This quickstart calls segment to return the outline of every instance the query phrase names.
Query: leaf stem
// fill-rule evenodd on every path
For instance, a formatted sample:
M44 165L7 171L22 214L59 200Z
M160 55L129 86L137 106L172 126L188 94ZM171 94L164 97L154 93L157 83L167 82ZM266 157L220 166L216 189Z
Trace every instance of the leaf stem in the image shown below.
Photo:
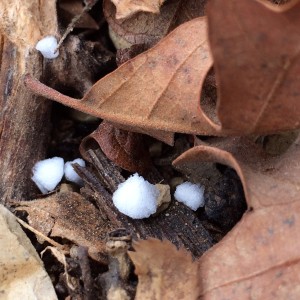
M49 87L42 83L38 80L30 75L31 74L26 74L24 78L24 83L26 87L34 93L41 96L55 101L63 104L72 108L83 111L81 102L80 104L80 99L73 98L60 93L54 89Z

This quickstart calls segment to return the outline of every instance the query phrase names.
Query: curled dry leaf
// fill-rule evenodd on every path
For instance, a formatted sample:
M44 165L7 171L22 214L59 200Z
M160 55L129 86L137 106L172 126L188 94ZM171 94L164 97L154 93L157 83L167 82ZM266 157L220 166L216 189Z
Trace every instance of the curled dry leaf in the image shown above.
M199 281L202 288L200 295L214 299L226 298L235 299L243 299L255 296L258 299L267 299L271 294L274 299L296 299L299 294L299 281L296 275L300 270L299 257L300 221L300 204L299 200L300 182L299 176L300 168L300 140L299 136L289 149L280 156L267 155L259 146L249 139L243 138L224 139L209 146L198 146L187 151L174 161L175 166L190 173L197 172L203 162L216 162L228 165L236 170L242 181L248 205L252 209L247 212L233 230L219 243L200 258L200 274Z
M135 266L135 272L138 276L139 281L136 294L136 300L165 299L174 299L191 300L196 299L200 288L198 284L198 265L192 261L190 254L183 249L177 250L175 246L168 241L162 241L155 239L150 239L137 242L134 245L135 252L129 252L129 255Z
M39 94L80 110L118 124L146 129L200 134L205 135L243 135L251 133L268 133L300 127L298 81L298 27L299 2L275 9L256 1L225 1L214 0L210 2L208 18L209 22L209 36L215 63L220 100L218 110L222 126L208 117L213 107L205 101L200 104L207 108L203 111L199 105L200 90L212 63L206 35L206 18L198 18L183 24L172 32L154 47L124 64L115 71L98 81L84 97L81 101L59 94L27 76L25 82L30 89ZM226 19L226 30L220 30L223 26ZM235 83L238 76L240 84Z
M200 17L205 15L206 7L207 0L178 0L176 1L180 1L180 6L177 13L172 26L170 29L173 29L182 24L195 18Z
M143 142L143 136L139 134L125 130L119 129L112 124L104 120L95 131L83 140L81 144L80 149L82 156L86 158L85 152L89 149L89 140L94 139L98 144L107 157L117 165L126 170L142 174L146 172L150 169L152 165L149 154Z
M35 80L29 74L25 78L25 83L28 88L41 95L92 115L97 116L115 123L128 126L156 130L214 135L217 131L207 122L207 118L199 107L199 90L212 64L206 37L206 19L201 17L185 23L177 28L150 50L125 63L116 70L97 82L81 100L74 99L61 94Z
M110 0L104 0L103 7L104 15L109 25L111 31L116 35L117 39L123 39L128 45L137 44L142 44L153 45L156 43L168 33L172 25L180 5L180 0L172 0L163 5L159 14L151 14L143 12L140 12L130 19L122 20L116 18L116 7L112 4Z
M209 32L209 39L213 57L217 83L219 90L218 116L223 128L232 130L235 134L240 135L252 133L271 133L289 129L300 128L300 102L299 83L300 61L299 57L300 13L300 1L293 1L285 6L266 5L267 2L257 1L246 1L234 0L230 1L214 0L209 2L207 9Z
M20 202L16 210L22 210L28 213L29 224L46 235L50 234L53 237L58 237L65 238L75 243L89 248L89 255L93 258L101 262L106 262L106 258L101 255L105 248L105 242L106 232L111 230L109 221L107 223L107 216L102 213L98 210L88 201L78 193L70 192L63 193L59 193L40 200L26 201Z
M138 0L140 1L132 0L110 0L115 4L116 8L116 19L127 18L128 18L134 14L141 11L153 13L159 13L160 6L162 5L165 0Z
M143 12L140 12L129 19L125 20L121 20L115 17L116 13L116 9L110 0L104 0L103 7L105 16L110 28L110 34L114 41L123 41L120 45L129 47L129 45L145 44L149 47L155 44L169 32L181 24L193 19L204 15L204 7L206 3L206 0L168 0L161 8L159 14L151 14Z
M170 132L162 130L150 129L143 128L139 128L135 126L131 126L125 125L115 124L115 126L121 129L134 132L138 132L139 133L148 135L161 141L171 146L175 145L174 144L174 132Z

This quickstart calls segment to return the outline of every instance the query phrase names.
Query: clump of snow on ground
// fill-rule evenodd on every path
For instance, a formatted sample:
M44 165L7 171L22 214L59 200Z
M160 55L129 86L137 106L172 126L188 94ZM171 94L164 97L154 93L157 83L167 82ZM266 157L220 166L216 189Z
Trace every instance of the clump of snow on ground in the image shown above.
M185 182L179 185L178 185L175 191L174 196L177 201L183 203L190 208L195 211L200 207L204 207L204 188L202 187L198 184L194 184L190 182Z
M46 37L42 39L37 43L35 48L39 51L40 51L44 58L51 59L58 57L59 53L58 49L55 53L55 49L56 50L58 44L56 38L53 36L46 36Z
M64 170L65 177L68 181L73 182L79 185L83 185L83 182L79 175L76 173L72 165L76 163L83 167L85 167L85 162L83 159L79 158L76 159L65 163Z
M138 219L147 218L156 212L157 206L156 200L159 195L159 190L153 185L147 181L141 176L136 173L119 185L117 190L113 193L113 202L117 209L122 213L134 219Z
M33 171L33 175L31 179L33 180L43 194L45 194L51 191L53 191L61 180L64 174L64 161L62 158L58 157L55 157L47 159L38 162L35 164L32 170Z

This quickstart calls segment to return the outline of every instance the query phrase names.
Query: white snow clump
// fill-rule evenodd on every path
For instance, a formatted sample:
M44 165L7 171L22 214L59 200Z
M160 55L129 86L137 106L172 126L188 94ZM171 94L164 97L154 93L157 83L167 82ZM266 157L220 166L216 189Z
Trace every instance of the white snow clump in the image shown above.
M59 182L60 182L63 176L64 172L64 161L62 158L58 157L55 157L47 159L38 162L35 164L32 170L33 171L33 175L31 179L33 180L43 194L45 194L49 192L54 190Z
M68 181L73 182L79 185L83 185L83 182L79 175L76 173L72 165L72 164L76 163L83 167L85 167L85 162L83 159L79 158L76 159L65 163L64 170L65 177Z
M58 49L55 53L55 49L56 50L58 44L56 38L53 36L46 36L46 37L42 39L37 43L35 48L39 51L40 51L44 58L51 59L58 57L59 53Z
M190 182L185 182L179 185L178 185L175 191L174 195L175 199L179 202L181 202L190 208L195 211L200 207L204 207L204 188L198 184L194 184Z
M156 200L159 195L159 190L153 185L147 181L141 176L136 173L131 176L124 182L119 185L117 190L113 193L113 202L117 209L122 213L134 219L138 219L147 218L156 212L157 206Z

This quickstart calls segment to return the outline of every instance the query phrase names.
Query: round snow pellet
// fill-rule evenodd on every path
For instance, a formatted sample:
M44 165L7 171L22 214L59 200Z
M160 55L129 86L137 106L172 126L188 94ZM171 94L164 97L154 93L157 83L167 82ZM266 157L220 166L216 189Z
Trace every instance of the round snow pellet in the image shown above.
M42 39L37 43L35 48L39 51L40 51L44 58L51 59L58 57L59 53L58 49L55 53L55 49L56 50L58 44L56 38L53 36L46 36L46 37Z
M130 177L124 182L119 185L117 190L113 193L113 202L117 209L122 213L134 219L140 219L147 218L151 215L155 213L157 209L157 199L159 195L159 190L153 185L140 176L136 173Z
M38 162L35 164L32 170L33 174L32 178L31 178L35 183L43 194L45 194L51 191L53 191L61 180L63 176L64 172L64 161L62 158L58 157L54 157L52 158L46 159Z
M190 208L195 211L200 207L204 206L204 188L202 187L198 184L194 184L190 182L185 182L179 185L178 185L175 191L174 195L175 199L179 202L181 202Z
M76 159L65 163L64 170L65 177L68 181L73 182L79 185L82 185L83 183L82 179L81 178L76 172L73 167L72 164L76 163L83 167L85 167L85 162L83 159L79 158Z

